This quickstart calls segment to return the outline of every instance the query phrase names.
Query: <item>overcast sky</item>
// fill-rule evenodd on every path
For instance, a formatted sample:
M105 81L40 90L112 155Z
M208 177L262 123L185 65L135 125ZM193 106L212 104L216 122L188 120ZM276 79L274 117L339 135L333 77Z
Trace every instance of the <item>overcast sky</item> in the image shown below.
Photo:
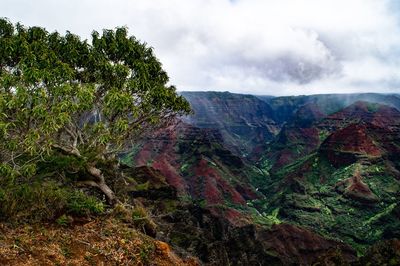
M146 42L155 49L156 54L169 74L171 82L181 90L215 90L270 95L289 95L340 92L400 92L400 0L108 0L0 0L0 16L7 17L13 22L20 22L26 26L40 25L51 31L56 30L63 33L68 30L87 39L93 29L113 28L117 26L128 26L131 34Z

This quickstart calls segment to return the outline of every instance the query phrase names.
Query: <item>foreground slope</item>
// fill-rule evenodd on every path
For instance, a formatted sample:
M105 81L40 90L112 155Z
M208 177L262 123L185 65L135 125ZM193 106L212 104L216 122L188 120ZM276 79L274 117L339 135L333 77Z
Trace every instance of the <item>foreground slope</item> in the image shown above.
M1 224L0 231L4 235L0 241L0 264L13 266L26 265L122 265L131 265L190 266L199 265L195 258L183 259L176 255L167 243L153 239L115 219L103 219L89 221L69 227L54 225L36 225L15 229Z

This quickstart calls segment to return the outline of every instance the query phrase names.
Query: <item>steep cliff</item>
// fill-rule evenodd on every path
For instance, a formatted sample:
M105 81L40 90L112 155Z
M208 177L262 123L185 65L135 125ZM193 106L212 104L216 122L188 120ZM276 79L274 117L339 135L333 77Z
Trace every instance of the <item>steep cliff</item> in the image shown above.
M251 95L246 95L234 94L227 92L182 92L182 94L190 103L194 111L194 115L186 118L185 120L197 127L204 128L212 128L220 131L227 148L239 155L246 155L252 151L256 145L262 144L273 139L280 129L275 120L275 115L269 104Z

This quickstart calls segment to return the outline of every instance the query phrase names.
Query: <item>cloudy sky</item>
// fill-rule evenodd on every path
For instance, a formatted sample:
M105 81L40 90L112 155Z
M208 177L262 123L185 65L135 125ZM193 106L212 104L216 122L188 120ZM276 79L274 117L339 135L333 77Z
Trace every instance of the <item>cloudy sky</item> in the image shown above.
M108 0L0 0L0 16L7 17L13 22L20 22L26 26L37 25L61 32L68 30L87 39L93 29L113 28L117 26L128 26L131 34L152 46L169 74L172 83L180 90L215 90L270 95L289 95L340 92L400 92L400 0Z

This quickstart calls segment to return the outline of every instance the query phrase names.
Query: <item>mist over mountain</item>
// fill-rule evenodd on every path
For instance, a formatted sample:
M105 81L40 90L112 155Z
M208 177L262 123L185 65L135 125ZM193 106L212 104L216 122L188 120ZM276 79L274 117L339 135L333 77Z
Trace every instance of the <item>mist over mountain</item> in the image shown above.
M364 93L358 94L330 94L295 96L276 97L270 96L255 96L251 95L235 94L227 92L185 92L180 92L190 103L195 114L184 118L184 120L200 128L212 128L220 130L226 145L230 145L232 149L240 149L247 154L258 145L271 141L283 128L295 123L309 123L324 117L340 110L358 101L364 101L388 105L398 109L400 108L400 94L394 94Z

